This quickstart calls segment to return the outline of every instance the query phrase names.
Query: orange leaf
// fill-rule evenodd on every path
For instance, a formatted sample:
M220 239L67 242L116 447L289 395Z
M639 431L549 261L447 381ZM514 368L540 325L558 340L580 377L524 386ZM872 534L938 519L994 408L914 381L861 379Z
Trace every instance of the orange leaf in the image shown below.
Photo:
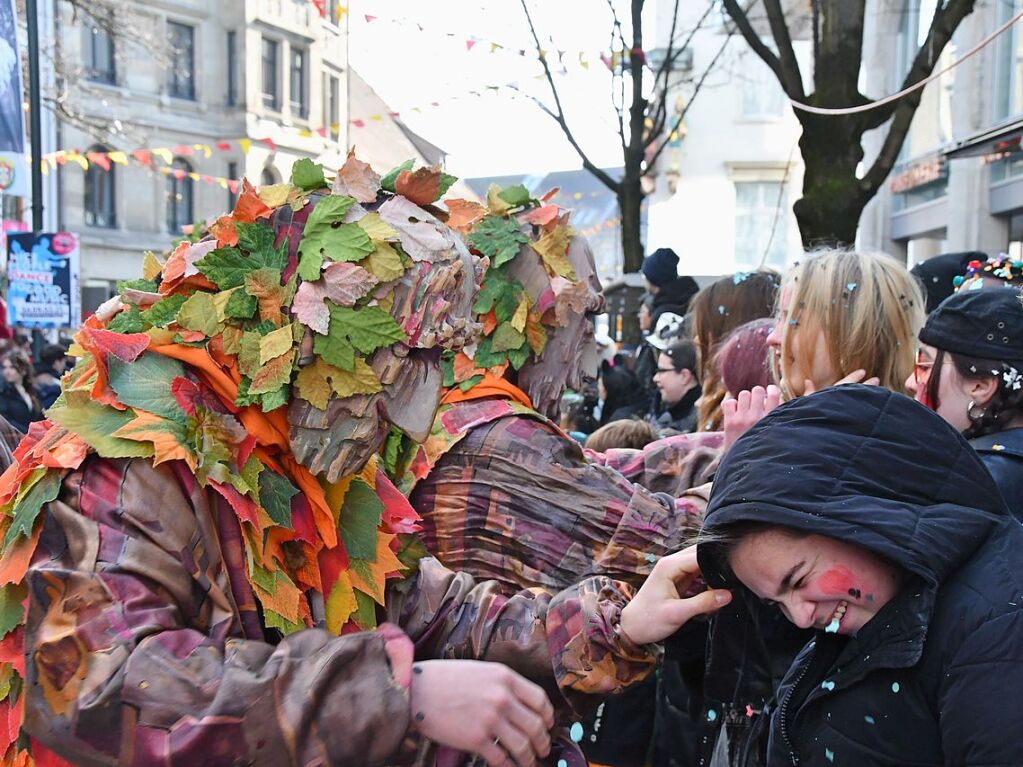
M471 228L488 214L488 209L478 203L461 199L450 199L444 201L449 211L447 225L451 228L464 234L468 232Z
M96 329L84 327L81 334L89 341L87 348L95 354L98 352L104 360L107 354L112 354L123 362L129 363L135 361L149 345L150 337L145 333L123 334L101 329Z
M216 239L220 247L235 247L238 243L238 234L231 216L221 216L210 228L210 232Z
M395 184L395 189L398 194L418 205L428 205L436 201L440 193L441 173L439 166L418 168L415 172L403 171L398 175Z
M378 604L384 605L385 582L388 576L399 572L404 568L390 547L392 540L396 537L392 534L378 532L377 538L376 557L372 563L361 559L353 563L352 568L348 571L354 587L373 598Z
M482 317L484 334L489 335L494 332L498 324L495 311L492 309L487 314Z
M31 537L27 540L21 539L7 548L0 557L0 584L18 583L22 581L36 549L43 525L37 523Z
M246 178L243 183L243 190L238 200L232 217L235 222L244 223L253 223L261 218L269 218L274 211L262 201L256 191Z
M547 205L537 208L533 208L518 217L520 221L539 226L544 226L556 219L559 214L560 210L557 205Z
M453 369L456 382L462 382L467 380L477 373L477 368L474 361L463 352L459 351L454 360L454 365Z
M163 269L163 283L172 283L182 278L187 267L185 255L192 245L187 240L181 242L167 259Z
M554 187L546 193L540 198L540 201L545 203L552 199L553 197L557 195L560 190L560 187Z
M163 462L177 459L184 460L194 472L197 466L196 456L182 443L183 433L182 427L169 420L145 411L135 411L137 415L135 419L115 431L112 436L135 441L152 443L155 452L152 464L157 465Z
M263 607L280 615L292 623L298 623L301 616L300 605L302 594L298 587L287 578L278 577L275 586L275 590L273 594L264 591L257 586L254 590Z

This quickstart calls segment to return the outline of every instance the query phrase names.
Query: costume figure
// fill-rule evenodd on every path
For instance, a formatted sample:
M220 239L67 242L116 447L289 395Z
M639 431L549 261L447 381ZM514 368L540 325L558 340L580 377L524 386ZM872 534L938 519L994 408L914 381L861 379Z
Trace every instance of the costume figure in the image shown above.
M134 281L86 322L70 352L79 359L46 421L34 424L0 481L2 719L0 754L20 764L230 765L385 764L401 760L416 729L424 733L433 713L409 712L416 688L412 659L494 659L569 693L608 692L648 673L655 658L617 632L618 614L630 591L604 578L554 596L536 590L513 595L414 555L418 516L385 476L376 455L390 435L424 439L440 395L439 353L459 349L476 335L470 310L479 282L478 266L459 238L426 210L451 178L429 169L380 177L351 155L329 191L322 169L305 160L296 165L291 183L255 189L246 184L233 214L219 218L200 239L182 242L163 263L148 254L142 280ZM498 755L513 747L490 735L484 747Z

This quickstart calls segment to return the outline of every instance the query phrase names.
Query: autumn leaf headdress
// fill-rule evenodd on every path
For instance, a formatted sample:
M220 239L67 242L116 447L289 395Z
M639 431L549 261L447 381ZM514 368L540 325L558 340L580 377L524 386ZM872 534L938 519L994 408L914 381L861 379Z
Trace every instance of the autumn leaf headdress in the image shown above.
M486 206L469 201L452 199L444 201L450 212L447 224L465 235L467 244L477 253L490 259L479 297L473 308L483 326L483 334L478 342L463 349L446 351L443 360L446 387L459 386L464 392L480 381L486 372L501 376L509 369L520 370L530 359L541 356L547 344L549 331L564 324L568 311L585 310L585 294L567 253L575 233L569 224L570 213L549 202L556 189L539 199L534 199L523 185L501 189L495 185L489 189ZM542 286L527 286L514 276L516 260L537 259L548 279Z
M289 634L313 623L306 593L319 590L326 599L326 625L332 631L375 625L373 602L383 603L385 579L401 571L399 535L416 531L418 517L377 466L376 450L396 425L385 418L388 403L401 402L405 367L436 372L439 352L459 349L477 330L469 312L480 282L475 262L458 237L422 206L431 204L452 181L435 169L401 169L382 179L351 154L330 188L322 168L305 159L296 164L291 183L254 189L246 182L234 211L175 248L164 262L147 253L141 279L122 284L119 294L85 322L71 350L79 362L62 381L62 393L44 421L33 425L0 483L0 661L21 641L25 572L39 534L43 506L57 497L64 474L80 467L88 455L186 462L200 484L222 497L239 518L247 552L248 577L267 624ZM330 415L328 444L365 447L313 466L294 451L310 421ZM431 421L436 400L420 404ZM0 681L16 672L0 663ZM299 439L291 416L298 412ZM8 686L8 712L15 703Z

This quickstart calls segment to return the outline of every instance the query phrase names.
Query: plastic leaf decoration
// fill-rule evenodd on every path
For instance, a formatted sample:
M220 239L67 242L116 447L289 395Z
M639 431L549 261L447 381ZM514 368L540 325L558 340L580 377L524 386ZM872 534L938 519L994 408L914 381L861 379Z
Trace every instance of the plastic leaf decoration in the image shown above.
M590 292L585 284L580 282L572 282L561 277L557 277L552 280L552 286L555 296L555 315L557 324L562 326L566 325L571 314L584 313L589 310L591 297Z
M414 159L408 159L400 165L392 170L382 178L380 183L382 188L386 191L393 193L396 191L395 186L396 181L400 173L404 171L410 171L414 164Z
M520 247L529 242L529 238L521 232L518 224L512 219L507 219L495 216L489 216L481 221L472 231L467 238L469 244L481 253L491 258L491 268L496 268L513 259L518 253Z
M345 214L355 201L350 197L338 197L330 196L319 201L306 222L299 250L300 254L298 273L303 280L316 281L325 258L335 261L360 261L372 252L374 248L368 235L356 225L343 223Z
M291 508L291 499L298 494L298 490L288 478L271 470L267 469L260 473L260 503L274 522L284 527L290 528L292 515Z
M3 544L5 548L19 535L30 536L35 521L44 504L55 500L60 490L61 479L60 474L52 472L44 472L26 492L15 500L12 511L12 521L6 532Z
M360 203L371 203L375 201L381 188L381 180L368 163L361 162L355 156L354 148L349 152L345 163L339 171L335 181L335 193L351 195Z
M354 559L372 560L376 557L377 528L380 523L384 505L370 486L361 479L356 478L349 485L341 511L339 525L342 540L350 557Z
M376 241L399 240L399 234L395 229L381 219L379 213L375 212L370 212L362 217L356 222L361 229L372 239Z
M132 420L133 416L132 412L116 410L93 400L88 391L64 392L47 412L48 419L78 435L92 448L103 455L113 458L132 458L153 456L152 446L121 439L111 436L120 428Z
M449 212L447 223L448 226L464 234L488 214L488 209L478 203L461 199L444 200Z
M197 464L196 456L188 445L188 436L183 422L161 417L152 413L139 411L135 418L112 435L118 438L152 444L154 450L153 459L154 466L169 460L185 460L194 471ZM177 407L176 401L170 400ZM169 380L166 386L169 390Z
M360 299L367 295L378 282L377 278L361 267L348 263L332 263L324 269L320 280L303 282L299 287L293 305L293 312L300 321L321 335L327 335L330 315L324 300L329 300L337 305L351 307Z
M89 337L95 347L105 353L111 355L124 362L132 362L138 358L149 345L150 337L144 333L126 334L112 332L104 329L85 327L82 332Z
M237 202L233 216L234 222L253 223L259 219L268 218L272 215L273 209L266 205L259 197L257 192L248 181L244 179L242 192Z
M391 245L383 242L375 242L375 251L359 264L382 282L387 282L398 279L404 275L405 268L400 255Z
M547 270L550 275L565 278L573 281L577 279L575 272L567 256L569 242L573 233L570 227L564 224L560 224L552 230L546 233L536 242L531 244L533 248L541 258Z
M423 167L411 172L405 169L399 173L395 182L395 191L417 205L428 205L436 201L441 196L441 171L439 165L432 167Z
M322 166L318 165L308 158L301 158L293 165L291 182L294 186L307 191L313 191L323 188L327 186Z
M402 197L392 197L380 207L379 214L382 219L400 232L402 249L415 261L432 261L438 252L445 251L451 247L451 241L435 226L438 222L433 216Z
M110 387L117 393L119 402L168 418L183 421L185 414L172 396L170 388L172 381L177 377L184 375L183 365L176 360L153 353L146 353L133 363L124 363L114 358L108 359L109 381Z
M207 337L216 335L221 329L216 308L211 294L201 291L197 291L182 304L177 316L177 322L181 327L198 332Z

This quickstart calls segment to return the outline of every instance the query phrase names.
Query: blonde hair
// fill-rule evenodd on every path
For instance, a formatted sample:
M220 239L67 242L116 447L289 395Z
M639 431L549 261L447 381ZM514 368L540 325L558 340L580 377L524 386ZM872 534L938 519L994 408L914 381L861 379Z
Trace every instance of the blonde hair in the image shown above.
M586 439L584 446L597 452L603 452L615 448L623 448L640 449L657 439L657 434L649 423L638 420L623 419L606 424L595 431Z
M793 335L822 330L831 365L840 379L860 368L879 379L881 387L901 392L914 364L917 334L924 321L924 298L919 284L903 264L886 254L830 249L813 252L793 267L783 280L782 294L789 290L788 327L782 334L781 363L790 358ZM807 373L811 370L815 351L813 343L800 344L799 366ZM801 393L790 391L784 376L778 375L786 399ZM814 382L819 388L834 382Z

